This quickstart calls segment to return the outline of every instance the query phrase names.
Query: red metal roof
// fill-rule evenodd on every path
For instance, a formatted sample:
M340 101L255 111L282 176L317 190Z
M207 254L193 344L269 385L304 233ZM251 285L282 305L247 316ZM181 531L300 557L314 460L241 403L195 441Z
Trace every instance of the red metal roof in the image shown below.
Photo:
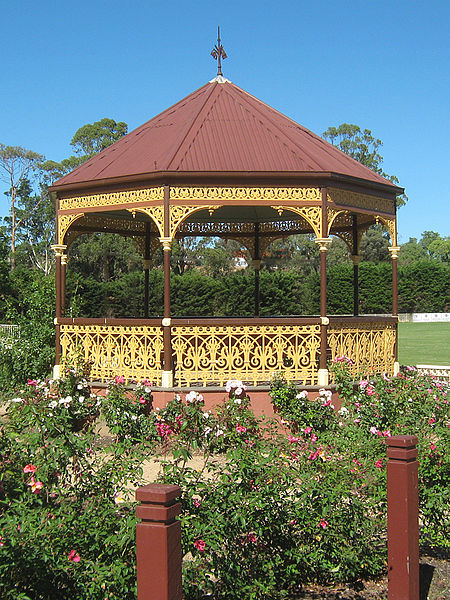
M209 172L265 172L312 173L316 175L321 172L342 174L378 183L392 185L387 180L358 162L310 131L228 81L223 79L208 83L160 114L136 129L56 182L53 187L65 187L86 182L98 182L164 172L202 173Z

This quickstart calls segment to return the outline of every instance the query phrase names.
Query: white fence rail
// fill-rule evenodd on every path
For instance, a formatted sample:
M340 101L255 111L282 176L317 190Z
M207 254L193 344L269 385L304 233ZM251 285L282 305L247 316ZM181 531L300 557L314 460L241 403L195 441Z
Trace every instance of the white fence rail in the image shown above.
M20 338L20 326L18 325L4 324L0 324L0 342L12 342Z
M416 366L419 372L425 374L429 374L439 378L441 380L450 382L450 366L428 365L418 364Z

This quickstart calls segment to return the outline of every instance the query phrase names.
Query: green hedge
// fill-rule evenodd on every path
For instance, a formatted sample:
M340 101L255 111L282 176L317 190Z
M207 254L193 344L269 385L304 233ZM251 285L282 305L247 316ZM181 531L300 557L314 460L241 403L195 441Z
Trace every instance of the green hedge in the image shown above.
M254 273L240 272L220 278L211 278L194 270L181 275L171 275L171 306L173 316L250 316L254 314ZM84 279L77 275L68 278L68 296L73 316L96 317L102 316L129 317L143 316L144 290L144 272L134 271L108 283L99 282L91 278ZM265 316L272 315L298 315L315 314L319 313L320 285L320 274L312 273L305 277L293 271L263 271L260 276L260 314ZM450 268L448 264L428 261L419 261L407 266L399 267L399 312L446 312L450 303ZM392 304L392 273L390 263L361 263L359 271L359 285L360 313L390 313ZM329 314L347 314L353 311L353 267L349 265L339 265L328 269L327 281ZM163 272L159 270L150 271L149 316L161 315L163 311Z

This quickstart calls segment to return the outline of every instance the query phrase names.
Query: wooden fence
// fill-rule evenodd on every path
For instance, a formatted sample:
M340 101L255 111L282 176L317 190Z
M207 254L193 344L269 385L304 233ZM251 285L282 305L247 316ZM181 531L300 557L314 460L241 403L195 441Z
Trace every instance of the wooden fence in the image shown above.
M419 600L419 552L417 436L394 436L386 439L388 460L387 469L388 533L388 600ZM141 503L137 506L136 515L141 520L136 527L138 600L182 600L182 576L181 524L175 519L182 509L178 500L182 492L179 486L171 485L150 484L136 490L136 499Z

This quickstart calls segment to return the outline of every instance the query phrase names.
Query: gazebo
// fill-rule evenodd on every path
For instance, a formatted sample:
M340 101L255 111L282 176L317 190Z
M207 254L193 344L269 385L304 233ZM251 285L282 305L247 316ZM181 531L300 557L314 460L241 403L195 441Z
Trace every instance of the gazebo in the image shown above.
M128 380L147 378L164 388L213 384L220 385L234 377L255 385L267 383L273 373L282 371L287 378L304 384L326 386L331 382L327 362L343 354L352 358L355 372L395 372L397 368L397 263L396 196L404 191L220 75L57 181L51 188L57 208L56 279L56 377L60 366L77 350L92 364L91 378L105 382L120 373ZM186 236L217 236L237 240L249 250L255 270L255 317L211 318L172 317L170 299L170 259L173 240ZM133 238L141 250L146 284L141 318L71 318L65 315L65 290L67 251L76 236L91 232L112 232ZM272 317L259 317L259 271L263 252L274 239L300 233L312 234L320 250L320 315ZM392 317L358 315L358 268L361 236L375 223L385 224L391 238L392 278ZM332 235L345 240L354 265L354 310L352 315L335 317L327 315L327 253ZM159 244L164 250L164 314L157 318L148 318L150 257Z

